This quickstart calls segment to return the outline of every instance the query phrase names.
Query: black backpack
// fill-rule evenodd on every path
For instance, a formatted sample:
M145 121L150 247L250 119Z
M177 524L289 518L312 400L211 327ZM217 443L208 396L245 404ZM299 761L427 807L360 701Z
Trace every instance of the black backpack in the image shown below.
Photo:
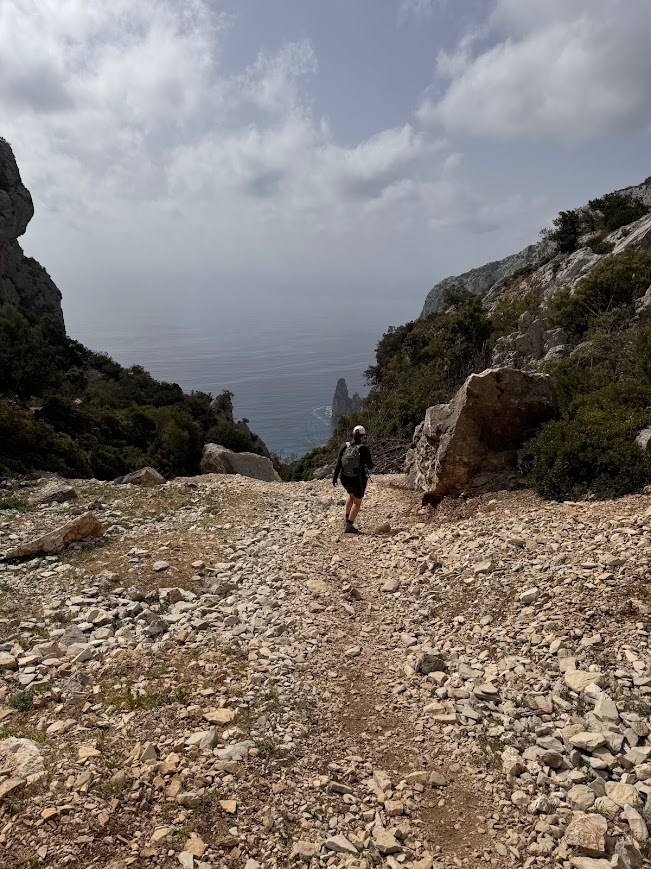
M361 465L361 454L359 445L353 442L347 442L343 452L341 461L342 469L342 473L346 476L356 476L360 473Z

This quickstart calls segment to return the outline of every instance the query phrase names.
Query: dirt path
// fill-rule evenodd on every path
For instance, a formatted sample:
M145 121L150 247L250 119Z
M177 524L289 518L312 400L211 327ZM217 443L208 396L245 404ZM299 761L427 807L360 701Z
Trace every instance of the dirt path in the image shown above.
M575 810L568 793L574 783L592 783L591 761L615 781L639 780L644 795L646 764L629 771L647 752L651 661L649 646L651 519L645 498L596 505L547 505L527 493L508 493L443 504L434 514L421 509L418 498L390 477L375 480L360 518L361 535L343 535L343 494L326 482L281 485L218 476L174 482L153 492L80 481L78 503L0 517L0 540L20 541L50 530L92 502L105 527L104 538L51 557L0 567L3 678L0 682L0 739L29 739L46 773L0 797L0 865L13 869L169 869L173 867L267 869L298 865L341 868L571 867L563 834ZM566 664L596 671L622 717L614 746L632 747L631 759L571 755L564 727L598 728L589 715L593 700L569 689L562 676ZM619 817L608 841L630 845L629 828ZM509 755L510 780L502 767L505 748ZM371 533L388 521L391 533ZM554 769L539 758L552 753Z

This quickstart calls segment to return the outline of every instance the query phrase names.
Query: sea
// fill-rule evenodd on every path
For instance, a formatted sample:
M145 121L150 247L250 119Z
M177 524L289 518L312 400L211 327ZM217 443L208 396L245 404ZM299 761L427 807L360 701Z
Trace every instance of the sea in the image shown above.
M121 311L120 316L94 315L89 308L66 316L67 334L94 350L103 351L124 366L141 365L159 380L177 383L186 391L200 390L216 395L227 388L234 393L234 418L248 420L250 428L264 440L270 450L289 462L328 440L332 429L331 403L338 378L345 378L350 394L368 392L364 371L375 362L375 347L389 323L382 323L382 311L358 323L343 323L335 314L323 315L317 301L311 313L304 310L288 318L287 312L257 311L255 306L235 308L224 317L166 311L164 304L144 313Z

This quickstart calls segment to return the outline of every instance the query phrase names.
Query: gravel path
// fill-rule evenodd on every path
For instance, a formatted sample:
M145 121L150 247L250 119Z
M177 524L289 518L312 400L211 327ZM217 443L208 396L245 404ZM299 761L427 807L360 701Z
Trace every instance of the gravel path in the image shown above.
M275 484L215 475L144 489L85 481L73 482L77 497L24 512L0 512L0 550L22 545L91 510L103 524L103 536L47 556L0 563L0 865L8 867L191 867L455 867L620 867L648 865L647 823L651 820L649 585L651 507L642 495L608 503L549 504L524 491L445 502L435 511L423 507L398 476L375 478L360 518L361 535L343 535L343 493L326 482ZM36 496L34 484L18 494Z

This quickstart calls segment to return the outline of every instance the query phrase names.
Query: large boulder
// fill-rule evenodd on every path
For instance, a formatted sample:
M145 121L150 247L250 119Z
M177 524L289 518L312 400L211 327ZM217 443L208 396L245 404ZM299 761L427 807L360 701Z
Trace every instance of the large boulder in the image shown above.
M270 459L264 456L246 452L236 453L220 445L210 443L205 445L200 464L201 473L239 474L244 476L269 482L279 482L281 478L276 471Z
M42 554L50 554L59 552L72 543L92 537L100 537L103 533L102 525L92 512L86 512L57 529L47 533L7 551L3 557L8 560L15 559L20 559Z
M154 468L147 466L118 478L114 482L121 484L128 484L145 486L150 485L160 485L166 482L164 477Z
M408 484L440 496L457 494L475 488L498 488L515 475L517 451L525 439L541 424L557 414L557 400L551 378L547 375L506 368L498 368L471 375L448 404L435 405L427 410L425 420L416 430L413 447L407 455Z

